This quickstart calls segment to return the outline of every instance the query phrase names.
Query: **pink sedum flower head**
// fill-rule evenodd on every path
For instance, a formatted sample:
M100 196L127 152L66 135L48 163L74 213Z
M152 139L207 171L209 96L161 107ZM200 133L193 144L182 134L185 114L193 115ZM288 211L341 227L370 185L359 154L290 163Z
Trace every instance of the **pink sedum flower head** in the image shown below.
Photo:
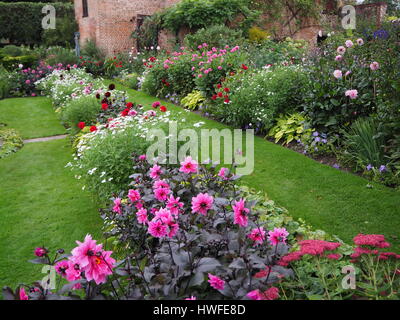
M94 280L98 284L105 283L107 276L113 273L112 270L116 261L111 257L112 251L104 251L101 244L98 245L95 240L92 239L91 235L86 235L85 239L83 243L77 241L78 246L72 250L72 255L71 260L80 266L81 270L85 273L85 276L88 281Z
M156 164L150 169L150 173L149 174L151 178L155 180L159 179L161 174L162 174L162 170L161 167Z
M192 197L192 213L199 213L205 216L210 209L212 208L213 202L214 200L212 196L211 196L206 193L201 193L195 197Z
M345 43L346 47L349 48L353 47L354 45L353 41L349 40L348 39Z
M247 208L245 208L245 203L244 199L242 199L238 201L235 201L235 204L233 205L234 215L234 224L237 224L241 226L242 227L246 227L248 224L248 219L247 214L251 211Z
M29 298L25 291L25 290L22 286L19 290L19 300L29 300Z
M114 201L114 203L113 212L121 214L122 213L121 204L121 200L120 198L116 198Z
M128 197L132 203L135 203L141 199L141 198L140 194L138 190L132 190L132 189L128 191Z
M193 173L196 173L198 169L198 163L189 156L185 158L186 159L182 162L181 163L181 169L180 167L179 171L187 174Z
M370 65L370 69L373 71L375 71L379 69L380 67L379 63L375 61L376 62L372 62Z
M342 55L346 52L346 48L344 46L340 46L337 48L337 52L341 55Z
M225 282L225 281L220 278L209 273L208 276L209 280L208 281L211 286L212 287L217 290L224 290Z
M263 227L258 227L260 228L255 228L250 232L252 233L248 234L248 238L249 238L255 242L255 244L262 244L266 238L265 236L266 232Z
M282 243L286 243L287 237L289 234L285 228L274 228L274 231L269 231L268 235L270 236L268 238L272 246L273 245L277 245L282 242Z
M336 79L340 79L344 76L343 75L341 70L335 70L333 74Z
M347 90L345 94L345 96L346 96L353 100L357 98L358 96L358 91L356 90Z

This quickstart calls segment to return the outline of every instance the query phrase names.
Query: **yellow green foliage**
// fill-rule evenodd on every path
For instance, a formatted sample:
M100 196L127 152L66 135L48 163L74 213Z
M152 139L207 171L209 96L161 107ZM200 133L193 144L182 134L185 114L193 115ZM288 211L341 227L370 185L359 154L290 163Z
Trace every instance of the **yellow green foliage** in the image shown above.
M194 110L198 108L199 106L205 99L202 95L200 91L196 90L194 90L194 91L190 93L185 97L181 100L181 104L186 108L190 110Z
M279 142L281 139L285 139L284 144L287 144L294 140L298 139L305 134L309 134L313 131L310 129L305 129L304 126L305 121L305 117L299 113L295 113L293 114L284 116L280 115L276 125L270 130L268 136L275 137L275 143Z
M263 41L269 38L270 37L269 33L256 26L254 26L248 30L248 36L250 41L253 42L261 43Z

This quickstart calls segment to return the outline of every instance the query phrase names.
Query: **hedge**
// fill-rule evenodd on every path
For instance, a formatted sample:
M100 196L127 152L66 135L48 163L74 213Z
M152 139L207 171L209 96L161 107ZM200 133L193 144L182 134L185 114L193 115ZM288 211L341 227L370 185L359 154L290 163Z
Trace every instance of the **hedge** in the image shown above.
M0 39L9 39L12 44L41 44L43 36L42 20L46 15L42 13L42 8L50 3L40 2L16 2L12 3L0 2ZM72 3L52 3L50 4L56 8L56 18L67 17L74 21L74 8Z

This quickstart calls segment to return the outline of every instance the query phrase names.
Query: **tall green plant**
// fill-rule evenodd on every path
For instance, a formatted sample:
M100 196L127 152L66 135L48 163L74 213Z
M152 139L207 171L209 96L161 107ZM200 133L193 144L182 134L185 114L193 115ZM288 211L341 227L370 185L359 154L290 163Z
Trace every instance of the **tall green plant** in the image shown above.
M384 145L385 143L384 138L379 133L377 121L371 118L361 118L356 120L349 130L344 133L344 141L343 141L345 150L344 155L344 159L354 164L359 168L363 168L367 165L371 165L375 167L379 167L385 163Z

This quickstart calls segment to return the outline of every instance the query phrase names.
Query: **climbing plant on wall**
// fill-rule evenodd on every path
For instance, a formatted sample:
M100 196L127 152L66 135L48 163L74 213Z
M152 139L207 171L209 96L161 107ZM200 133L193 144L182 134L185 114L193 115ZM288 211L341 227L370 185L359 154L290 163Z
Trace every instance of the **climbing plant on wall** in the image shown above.
M251 0L184 0L165 10L161 13L162 27L171 31L178 33L180 29L187 28L195 30L213 25L219 25L228 23L233 21L240 16L243 18L238 20L240 20L240 26L244 28L248 27L256 20L260 13L258 10L250 9Z

